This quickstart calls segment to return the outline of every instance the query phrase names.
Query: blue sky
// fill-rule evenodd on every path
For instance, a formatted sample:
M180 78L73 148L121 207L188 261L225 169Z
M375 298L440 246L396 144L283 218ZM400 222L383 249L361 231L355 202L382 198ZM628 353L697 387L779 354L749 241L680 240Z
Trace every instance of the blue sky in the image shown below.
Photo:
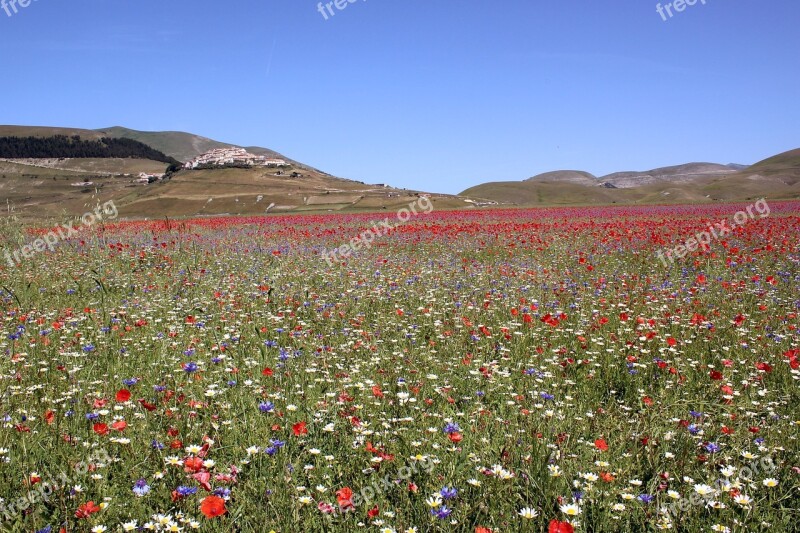
M581 169L600 175L620 170L641 170L693 161L750 163L800 145L800 71L798 67L800 2L790 0L700 0L664 21L652 0L500 0L488 1L358 0L324 18L314 0L241 0L234 2L199 0L36 0L10 17L0 8L1 123L96 128L118 125L145 130L182 130L237 144L265 146L344 178L452 194L484 181L519 180L553 169Z

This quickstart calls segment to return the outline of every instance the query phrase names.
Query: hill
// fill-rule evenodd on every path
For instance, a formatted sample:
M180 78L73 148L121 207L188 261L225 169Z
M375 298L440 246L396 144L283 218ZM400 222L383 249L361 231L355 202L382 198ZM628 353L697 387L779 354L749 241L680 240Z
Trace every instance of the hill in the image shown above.
M800 199L800 148L768 158L751 166L731 164L693 163L660 168L643 172L619 172L596 178L588 172L576 171L559 171L542 174L519 182L510 181L484 183L465 190L460 195L486 202L517 206L546 205L644 204L683 203L702 203L716 201L748 201L762 197L777 199Z
M140 131L117 126L96 130L100 134L115 138L124 138L136 140L154 148L182 162L188 161L213 149L236 147L237 146L189 133L176 131L156 132ZM253 146L244 147L247 151L256 155L283 159L300 168L312 169L314 168L294 160L268 148Z
M593 175L587 172L570 170L564 170L560 171L555 171L542 174L529 178L524 181L543 181L550 182L573 183L591 186L597 184L597 178Z
M235 146L187 133L177 132L141 132L119 127L100 130L17 126L0 126L0 136L29 138L27 146L58 144L65 139L71 143L95 147L100 143L139 146L148 158L60 157L74 154L61 154L57 157L0 158L0 198L5 206L5 213L27 218L57 217L82 214L99 203L113 200L123 218L150 218L223 215L255 215L278 212L307 212L395 210L410 203L422 193L338 178L296 162L267 148L247 147L248 152L286 160L292 166L279 168L221 168L198 170L183 170L165 175L163 179L140 177L140 173L163 176L169 166L155 155L185 158L213 148ZM433 194L431 199L437 209L473 207L470 203L454 196ZM11 155L30 155L23 151ZM33 155L49 155L46 151Z
M691 181L697 178L710 176L729 175L736 171L733 165L725 165L710 163L691 163L687 164L665 167L643 172L619 172L598 178L602 184L608 183L618 188L628 188L655 183L660 181L679 182Z

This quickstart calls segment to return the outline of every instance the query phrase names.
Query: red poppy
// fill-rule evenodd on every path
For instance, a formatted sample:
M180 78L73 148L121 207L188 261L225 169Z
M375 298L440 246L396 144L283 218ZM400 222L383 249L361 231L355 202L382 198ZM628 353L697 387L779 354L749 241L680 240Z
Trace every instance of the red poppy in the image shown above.
M712 380L721 380L723 379L723 375L720 371L712 370L709 375Z
M92 500L88 502L83 504L76 510L75 515L76 518L81 519L87 518L96 512L100 511L100 507L96 505Z
M93 431L99 435L106 435L109 431L108 427L106 424L102 423L95 423L93 426Z
M379 515L379 510L378 506L374 506L374 507L370 509L367 511L367 515L370 519L374 518Z
M203 460L198 457L191 457L184 460L184 470L188 473L195 473L199 471L203 468Z
M151 411L155 410L156 406L150 403L143 399L138 400L138 401L146 410Z
M594 443L596 448L601 451L603 452L607 451L609 447L608 446L607 442L603 439L596 439Z
M554 519L550 521L548 528L548 533L574 533L574 527L568 522L562 522Z
M200 505L200 510L205 517L209 519L224 515L227 511L225 507L225 501L220 497L214 495L210 495L203 499Z
M272 369L268 367L266 368L264 368L262 372L262 375L265 376L270 377L268 376L273 376L274 373Z
M126 389L120 389L116 394L115 398L118 403L126 402L130 399L131 395L130 391Z
M463 439L463 435L459 432L453 432L448 435L449 440L455 444L459 443Z
M345 487L335 492L339 507L343 510L353 509L354 507L352 500L353 492L349 487Z
M123 431L127 426L127 422L123 420L118 420L111 424L111 428L112 428L117 431Z
M293 432L295 436L299 436L308 434L307 426L306 422L302 421L304 422L299 422L293 425L292 428Z

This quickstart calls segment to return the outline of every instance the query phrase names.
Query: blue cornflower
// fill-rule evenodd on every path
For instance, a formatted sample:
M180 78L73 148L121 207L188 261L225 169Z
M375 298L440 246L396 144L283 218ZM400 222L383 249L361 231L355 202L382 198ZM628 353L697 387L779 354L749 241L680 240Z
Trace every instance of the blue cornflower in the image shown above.
M446 506L442 506L438 508L431 510L431 514L435 516L440 519L446 519L452 514L452 510Z
M443 430L445 434L452 434L461 431L459 425L455 423L451 422L446 424Z
M266 401L267 402L263 402L259 403L259 410L264 413L272 412L273 411L275 406L272 402Z
M133 377L135 378L129 378L122 381L123 384L129 387L133 386L137 384L139 380L138 379L138 378Z
M147 483L145 479L140 479L135 482L132 490L137 497L142 497L148 493L152 489Z
M652 495L646 494L640 494L637 499L643 503L647 504L651 503L654 498Z
M448 500L453 499L457 497L457 489L453 487L443 487L440 492L443 499Z
M196 494L198 490L197 487L181 486L177 487L176 491L180 496L184 497Z
M705 447L706 450L711 453L715 453L719 451L720 451L721 447L718 444L714 443L708 443Z
M188 373L192 373L197 371L199 367L198 367L197 363L193 362L188 362L183 365L183 370Z
M216 489L211 493L226 500L228 500L230 496L231 491L229 489L222 487Z

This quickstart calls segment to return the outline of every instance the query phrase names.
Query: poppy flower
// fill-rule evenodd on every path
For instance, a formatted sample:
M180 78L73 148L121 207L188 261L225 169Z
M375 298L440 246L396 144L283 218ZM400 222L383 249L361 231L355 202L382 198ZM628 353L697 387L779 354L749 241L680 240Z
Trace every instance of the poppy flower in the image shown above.
M308 434L307 426L306 422L302 421L304 422L299 422L293 425L292 428L293 432L295 436L299 436Z
M200 510L207 519L211 519L223 515L227 512L225 505L225 500L218 496L214 495L209 495L203 499L200 505Z
M210 478L210 472L199 472L195 473L190 476L199 483L203 489L210 492L212 488L209 482Z
M609 447L608 446L607 442L603 439L596 439L594 443L595 447L599 450L603 452L607 451Z
M353 509L354 507L352 500L353 492L349 487L345 487L336 491L336 496L339 507L343 510Z
M88 502L83 504L76 510L75 515L76 518L81 519L87 518L96 512L100 511L100 507L96 505L92 500Z
M95 423L93 426L93 430L96 434L100 435L104 435L108 434L109 430L108 426L104 423Z
M184 470L188 473L195 473L199 471L203 468L203 460L198 457L190 457L184 460Z
M568 522L564 521L564 522L553 519L550 522L548 528L548 533L574 533L574 527Z
M130 399L131 395L130 391L126 389L121 389L116 393L115 397L116 401L122 403L126 402Z

